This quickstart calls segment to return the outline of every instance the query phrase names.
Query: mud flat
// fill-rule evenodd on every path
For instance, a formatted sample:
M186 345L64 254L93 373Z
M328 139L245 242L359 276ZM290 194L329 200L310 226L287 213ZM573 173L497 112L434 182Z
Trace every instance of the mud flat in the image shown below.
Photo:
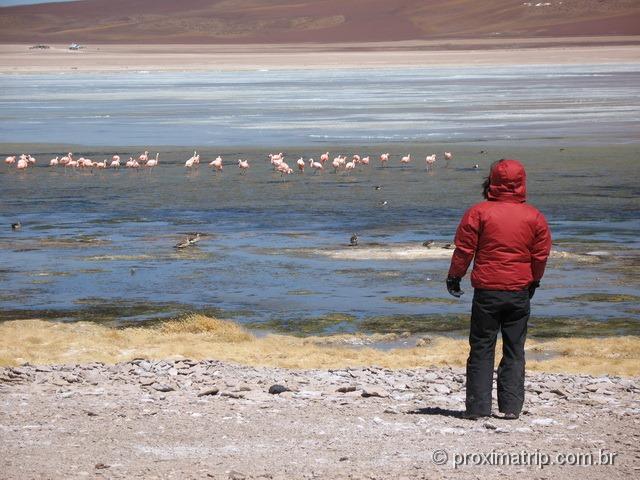
M459 417L464 403L464 371L458 368L384 369L376 366L327 370L291 370L269 367L251 367L213 360L137 360L111 365L95 363L0 368L0 395L3 454L0 460L3 478L274 478L496 478L516 474L521 478L565 478L569 479L632 478L637 475L639 423L638 378L532 373L527 378L525 411L518 421L506 421L495 417L472 422ZM498 467L482 462L482 455L510 455L512 464ZM578 455L591 466L560 465L559 454L574 464ZM268 393L275 384L291 389L278 395Z
M640 49L637 36L625 37L578 37L574 40L560 39L499 39L495 40L388 42L346 44L244 45L143 45L90 44L80 51L70 51L66 45L53 45L47 50L30 50L26 44L0 44L1 73L106 72L131 71L180 71L282 69L304 69L379 68L427 66L570 64L615 63L637 63Z

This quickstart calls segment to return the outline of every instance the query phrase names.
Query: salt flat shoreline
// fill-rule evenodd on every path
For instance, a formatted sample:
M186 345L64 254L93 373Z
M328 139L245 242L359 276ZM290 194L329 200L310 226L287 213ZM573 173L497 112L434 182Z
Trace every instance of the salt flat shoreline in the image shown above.
M111 365L95 363L0 368L0 394L3 453L0 463L3 478L230 478L234 479L349 478L495 478L516 474L521 478L613 479L637 476L640 431L638 378L537 373L527 374L525 410L517 422L492 418L472 422L459 417L464 405L464 370L456 368L387 369L375 366L326 370L293 370L269 367L252 367L214 360L137 360ZM461 455L481 455L489 453L547 455L552 463L558 454L594 455L597 463L603 455L615 454L613 465L582 466L521 464L502 466L468 464L455 466ZM291 391L270 395L272 385L283 385ZM438 465L434 458L444 450L449 459Z
M153 45L87 44L82 50L70 51L67 45L51 45L49 49L31 49L25 44L0 44L0 74L14 74L80 72L175 71L235 71L269 69L307 69L311 70L357 68L371 69L380 68L402 68L438 66L489 66L555 64L567 65L590 64L634 64L640 62L640 37L578 37L569 39L514 39L429 41L347 44L243 45Z

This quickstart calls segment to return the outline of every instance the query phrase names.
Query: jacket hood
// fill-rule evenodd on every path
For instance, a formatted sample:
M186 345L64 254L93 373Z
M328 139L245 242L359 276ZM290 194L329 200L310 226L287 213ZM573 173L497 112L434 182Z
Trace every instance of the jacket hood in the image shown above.
M489 200L521 203L526 201L526 173L524 167L518 160L510 159L503 159L496 163L491 170L490 175L490 183L487 195Z

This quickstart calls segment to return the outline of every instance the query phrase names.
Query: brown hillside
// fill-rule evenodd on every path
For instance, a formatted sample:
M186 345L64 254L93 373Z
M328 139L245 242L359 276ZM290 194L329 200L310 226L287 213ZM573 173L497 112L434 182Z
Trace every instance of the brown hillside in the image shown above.
M0 43L73 42L116 43L233 43L366 42L422 39L625 35L640 35L640 2L636 0L565 0L559 1L485 0L171 0L81 0L76 2L32 5L0 8Z

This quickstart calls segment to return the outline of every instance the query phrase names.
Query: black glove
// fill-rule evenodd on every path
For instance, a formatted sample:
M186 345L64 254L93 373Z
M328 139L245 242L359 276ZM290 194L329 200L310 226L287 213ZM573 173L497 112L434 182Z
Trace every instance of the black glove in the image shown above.
M540 285L540 283L539 281L535 281L531 283L528 288L529 294L529 299L533 298L534 295L536 290Z
M462 296L464 292L460 288L461 277L453 277L449 276L446 280L446 284L448 292L453 296L458 298Z

